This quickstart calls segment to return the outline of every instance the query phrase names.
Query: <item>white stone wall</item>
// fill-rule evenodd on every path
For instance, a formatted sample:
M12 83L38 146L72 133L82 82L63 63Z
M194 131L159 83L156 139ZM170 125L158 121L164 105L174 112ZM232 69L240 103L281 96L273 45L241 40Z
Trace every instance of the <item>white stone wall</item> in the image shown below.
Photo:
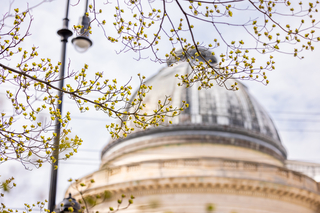
M235 160L239 160L250 161L260 163L265 163L277 166L283 166L283 163L277 159L269 155L251 149L228 145L198 143L179 144L151 147L146 149L138 150L133 152L127 153L113 160L108 162L108 164L114 166L118 166L123 164L134 163L159 159L163 160L168 159L191 158L209 157L226 158Z

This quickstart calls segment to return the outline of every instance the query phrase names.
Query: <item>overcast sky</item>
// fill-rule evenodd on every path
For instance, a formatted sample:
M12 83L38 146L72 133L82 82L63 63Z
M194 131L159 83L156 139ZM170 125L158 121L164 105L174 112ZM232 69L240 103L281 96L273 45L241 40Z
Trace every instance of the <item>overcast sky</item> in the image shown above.
M276 55L277 69L267 75L271 83L267 86L254 82L244 82L248 87L250 92L269 113L279 131L282 142L287 150L289 159L316 162L320 162L320 68L319 64L320 56L320 44L316 44L314 53L305 53L305 59L301 60L288 55ZM82 137L84 142L76 156L69 160L60 164L58 175L58 190L57 201L61 201L68 186L67 178L79 178L99 169L100 151L107 143L109 139L109 135L104 126L110 122L108 116L99 112L91 111L84 114L78 113L71 100L65 100L63 107L64 112L68 110L72 111L73 117L71 124L73 135L78 135ZM138 80L137 73L141 73L148 78L158 72L165 64L155 63L147 59L138 61L133 58L137 56L132 53L118 54L114 51L119 47L111 44L103 36L100 30L94 27L94 33L90 36L94 45L86 52L82 54L76 52L72 45L68 43L67 57L71 62L71 67L75 70L80 70L84 63L89 64L90 72L104 71L109 79L117 78L120 83L125 83L132 77L131 85L137 85ZM27 47L35 46L39 47L39 54L45 58L49 57L54 61L60 61L61 41L56 31L61 28L66 6L64 0L57 0L44 4L34 9L32 13L34 20L30 31L32 35L26 39L23 45ZM50 174L50 167L47 165L38 170L26 171L19 163L11 162L0 165L0 180L14 176L18 186L0 200L11 208L22 208L24 203L33 203L39 200L43 200L48 197ZM70 26L78 23L79 16L83 16L84 2L80 2L78 6L70 8ZM9 8L2 5L8 4L9 0L1 0L0 16L6 13ZM25 9L27 0L15 1L13 8L19 7ZM200 28L198 30L208 37L212 33ZM30 6L40 1L30 0ZM15 66L13 61L4 63ZM0 94L4 93L2 86Z

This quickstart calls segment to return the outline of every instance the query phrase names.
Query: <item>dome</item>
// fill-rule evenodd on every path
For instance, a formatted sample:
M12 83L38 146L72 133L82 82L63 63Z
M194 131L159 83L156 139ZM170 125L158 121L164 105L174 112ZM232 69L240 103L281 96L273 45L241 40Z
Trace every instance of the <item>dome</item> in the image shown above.
M116 140L109 143L102 152L102 158L108 156L115 150L126 145L125 141L130 141L136 138L148 136L153 138L162 137L158 134L186 135L190 134L190 136L201 135L201 137L216 137L210 141L217 143L230 144L257 150L268 154L282 161L286 159L286 150L282 145L277 130L270 117L261 105L250 95L246 86L238 82L239 91L235 91L227 90L225 87L215 86L209 89L204 89L198 90L198 86L194 85L189 88L177 85L180 81L175 76L176 74L183 75L189 72L191 68L187 62L179 62L176 64L162 69L145 83L148 85L153 85L153 89L147 94L144 100L146 106L145 110L150 113L157 108L157 104L159 100L164 101L169 95L172 99L172 107L180 107L183 100L189 104L189 107L178 116L172 118L173 124L168 126L152 128L142 131L137 130L126 138ZM233 84L235 80L230 79L226 83L227 87ZM223 140L218 138L224 138Z
M173 106L179 107L180 103L184 100L189 104L189 108L182 112L173 122L178 125L184 124L191 125L220 126L226 126L252 132L272 139L278 144L280 144L280 139L277 130L268 114L260 104L250 95L246 86L238 82L239 91L232 91L217 85L209 89L204 89L198 90L197 83L190 88L181 87L177 86L178 80L173 76L176 74L183 75L189 72L190 66L186 63L181 63L173 67L163 69L146 83L148 85L152 85L154 89L146 97L145 102L148 108L147 110L156 109L157 107L158 100L164 100L164 97L171 96L174 102ZM229 80L225 82L227 88L231 88L231 86L235 80Z

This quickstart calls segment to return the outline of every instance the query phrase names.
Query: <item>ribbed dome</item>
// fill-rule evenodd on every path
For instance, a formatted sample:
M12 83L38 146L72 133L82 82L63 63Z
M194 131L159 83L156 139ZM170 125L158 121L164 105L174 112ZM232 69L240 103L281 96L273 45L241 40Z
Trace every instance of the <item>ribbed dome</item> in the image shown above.
M181 81L173 76L177 75L183 75L190 73L191 69L188 63L180 61L172 66L164 68L146 82L147 85L152 85L153 89L147 94L144 100L146 107L144 111L151 113L156 109L159 100L164 101L166 96L170 96L173 102L172 107L181 107L182 101L186 101L190 106L178 116L171 119L173 124L166 127L161 127L151 128L145 131L137 131L131 134L126 139L119 139L108 144L102 152L102 156L113 147L121 143L124 147L126 141L145 136L154 137L159 133L164 134L193 134L206 136L213 135L230 138L235 137L240 140L251 141L236 145L259 150L266 153L277 153L272 155L282 156L277 158L286 159L286 150L282 145L277 131L271 119L263 108L249 93L246 87L242 83L238 82L239 91L232 91L216 85L209 89L204 89L198 90L198 85L196 84L189 88L176 85ZM235 80L228 80L225 85L230 88ZM228 144L235 143L230 140ZM222 142L218 140L217 143Z
M193 124L216 125L227 126L244 129L270 137L280 143L280 139L276 129L271 119L263 108L249 93L246 86L238 82L239 91L231 91L226 89L225 87L215 86L209 89L198 90L197 84L190 88L181 87L177 86L178 80L173 76L176 74L182 75L187 73L190 68L187 63L181 63L175 66L162 69L162 70L149 80L147 82L148 85L153 85L153 90L147 96L145 102L149 110L156 108L157 100L163 100L165 96L171 96L174 102L173 106L179 106L182 100L185 100L190 106L179 116L174 120L174 124ZM230 88L230 85L234 83L234 80L228 80L225 85Z

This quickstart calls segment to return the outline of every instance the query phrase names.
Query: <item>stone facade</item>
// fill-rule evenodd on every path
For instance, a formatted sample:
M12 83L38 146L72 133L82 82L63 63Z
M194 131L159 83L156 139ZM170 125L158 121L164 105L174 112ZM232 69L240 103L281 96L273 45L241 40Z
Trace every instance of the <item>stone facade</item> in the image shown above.
M266 163L259 163L252 161L237 160L233 158L211 157L186 158L178 157L171 159L167 157L160 160L147 160L124 164L124 160L120 160L112 166L104 166L98 171L89 176L84 177L81 181L87 184L87 194L99 194L108 189L114 195L114 199L96 206L93 210L106 211L109 206L115 206L116 200L123 194L129 195L133 194L136 198L134 205L124 212L177 212L182 213L201 212L205 213L205 206L211 203L215 204L217 212L225 213L234 211L239 213L243 212L300 212L320 212L320 184L309 177L300 173L285 168L275 161ZM226 156L230 155L230 150L240 153L246 153L256 152L253 159L267 159L265 154L248 149L239 147L227 145L212 145L211 149L226 150ZM191 150L196 150L203 145L200 143L196 145L187 144ZM165 146L157 146L158 151L174 148ZM78 194L71 187L67 193ZM96 180L94 184L89 183L91 179ZM181 147L182 152L187 147ZM138 157L143 153L136 153ZM158 204L153 208L154 203Z

